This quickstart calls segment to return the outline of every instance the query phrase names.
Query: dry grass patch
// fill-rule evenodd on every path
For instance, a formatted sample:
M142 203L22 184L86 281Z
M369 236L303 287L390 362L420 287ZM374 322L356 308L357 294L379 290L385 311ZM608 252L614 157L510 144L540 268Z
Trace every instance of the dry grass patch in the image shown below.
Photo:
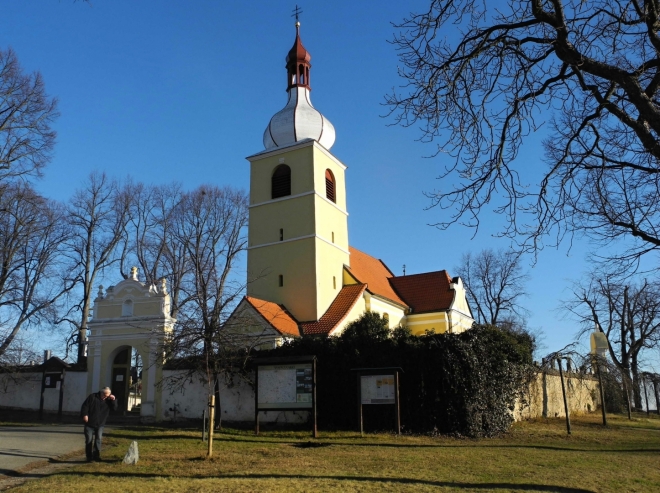
M517 423L507 435L493 439L474 440L437 437L374 434L363 437L351 432L321 433L320 439L312 440L306 432L266 432L258 437L247 431L227 430L216 435L213 459L205 459L205 446L197 431L148 428L133 430L117 430L108 434L109 442L105 455L109 462L83 465L56 473L44 479L27 483L14 491L110 492L249 491L439 491L551 491L582 492L660 491L660 419L641 416L630 422L622 417L610 417L610 426L606 429L599 425L599 415L573 419L573 434L567 437L564 421L556 419ZM138 440L141 459L137 466L127 466L120 463L130 441Z

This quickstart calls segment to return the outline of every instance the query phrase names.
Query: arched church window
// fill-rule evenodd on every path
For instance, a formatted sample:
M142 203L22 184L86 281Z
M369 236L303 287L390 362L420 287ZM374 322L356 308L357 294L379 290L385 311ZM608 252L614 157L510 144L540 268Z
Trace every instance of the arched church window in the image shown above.
M305 84L305 79L306 81L304 67L301 63L301 65L299 65L299 83L301 84Z
M282 164L276 168L272 176L272 199L291 195L291 171L288 165Z
M326 169L325 175L326 187L326 198L331 201L336 203L335 180L334 176L330 170Z
M132 300L128 299L129 300L125 300L122 306L122 316L132 316L133 314L133 304Z

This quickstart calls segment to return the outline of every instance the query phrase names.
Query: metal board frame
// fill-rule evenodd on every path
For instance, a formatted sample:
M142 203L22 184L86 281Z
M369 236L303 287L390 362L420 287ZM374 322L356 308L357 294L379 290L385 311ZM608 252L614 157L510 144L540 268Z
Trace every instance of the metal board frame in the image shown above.
M351 371L356 373L357 379L357 406L359 429L362 436L364 434L363 415L363 405L393 405L385 403L362 404L362 386L361 384L363 376L378 375L382 375L393 376L394 380L394 403L395 425L397 434L401 433L400 409L399 388L399 374L403 373L403 369L399 367L385 367L381 368L364 368L352 369Z
M316 356L300 356L296 357L282 357L260 358L255 358L252 362L255 368L255 434L259 436L259 411L299 411L304 410L311 411L313 420L313 428L312 433L314 438L318 437L317 418L316 389L316 383L317 363ZM298 407L268 407L266 406L260 407L259 402L259 366L285 366L295 364L303 364L306 363L312 363L312 404L311 409Z

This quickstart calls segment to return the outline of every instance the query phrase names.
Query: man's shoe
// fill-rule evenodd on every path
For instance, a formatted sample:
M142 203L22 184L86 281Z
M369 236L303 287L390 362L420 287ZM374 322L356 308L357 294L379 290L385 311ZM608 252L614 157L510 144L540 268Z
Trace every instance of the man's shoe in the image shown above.
M86 462L91 463L89 462L93 462L93 458L89 457L87 457L86 460Z

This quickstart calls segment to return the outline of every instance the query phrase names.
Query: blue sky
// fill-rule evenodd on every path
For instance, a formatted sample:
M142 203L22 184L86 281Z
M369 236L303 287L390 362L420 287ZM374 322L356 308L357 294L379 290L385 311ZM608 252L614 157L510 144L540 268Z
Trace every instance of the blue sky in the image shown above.
M286 103L284 59L296 35L289 2L256 0L251 2L94 0L90 3L70 0L0 0L3 22L0 47L14 49L25 71L41 71L49 93L59 99L58 140L54 157L37 186L46 195L64 202L92 170L100 170L118 178L129 177L147 183L181 182L188 190L205 183L249 188L247 156L262 150L262 133L269 120ZM383 96L399 84L395 47L388 43L395 29L389 23L428 6L426 0L371 2L330 1L302 4L301 37L312 58L312 103L334 124L338 137L332 151L347 167L350 244L385 261L395 274L421 272L446 269L452 274L463 253L489 247L506 247L508 243L491 236L501 225L499 216L485 214L482 228L474 239L472 231L456 225L445 232L428 225L444 218L445 211L431 208L423 193L445 185L435 180L446 161L441 158L423 158L433 153L433 146L417 143L418 131L389 125ZM573 340L578 326L558 311L559 300L570 295L566 288L589 267L583 258L588 245L576 241L572 249L544 250L530 271L529 293L523 304L531 313L530 326L543 332L546 351L557 350ZM540 135L530 137L518 160L533 175L543 169ZM118 274L104 280L104 284L118 282Z

